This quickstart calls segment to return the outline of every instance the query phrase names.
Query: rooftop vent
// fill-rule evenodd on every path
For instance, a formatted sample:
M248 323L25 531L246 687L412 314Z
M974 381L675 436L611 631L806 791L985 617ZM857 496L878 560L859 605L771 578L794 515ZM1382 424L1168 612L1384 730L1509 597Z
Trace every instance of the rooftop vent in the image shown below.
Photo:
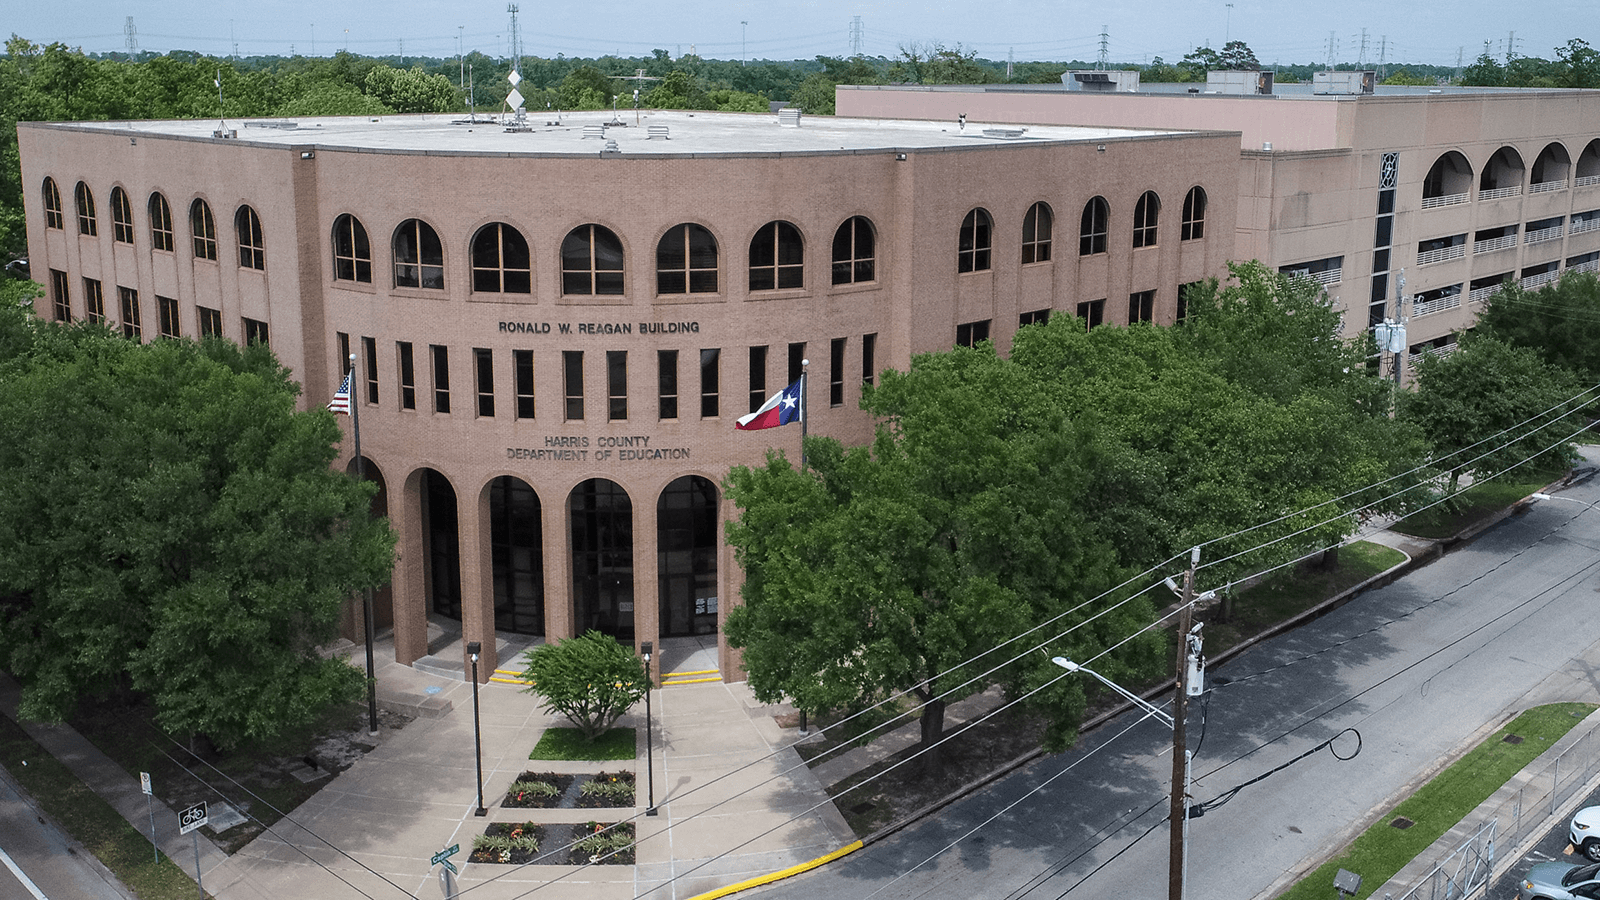
M213 131L212 136L218 139L236 139L238 135L237 129L226 129L220 128Z
M1140 72L1132 70L1084 70L1064 72L1060 78L1070 91L1098 92L1137 92L1140 84Z
M786 107L778 111L778 122L780 126L789 127L800 127L801 109L793 107Z
M298 121L276 120L246 120L243 125L247 128L262 128L284 130L294 130L298 128Z
M1018 127L1013 128L1009 127L989 127L982 130L983 136L990 138L1006 140L1015 140L1023 137L1027 129Z

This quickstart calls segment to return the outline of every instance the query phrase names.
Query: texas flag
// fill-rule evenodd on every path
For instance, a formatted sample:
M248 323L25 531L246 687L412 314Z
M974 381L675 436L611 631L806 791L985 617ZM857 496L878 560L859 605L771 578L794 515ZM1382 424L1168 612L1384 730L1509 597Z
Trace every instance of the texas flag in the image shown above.
M805 378L802 374L801 378L770 398L756 411L738 419L736 425L738 430L753 430L770 428L788 424L804 418L803 386Z

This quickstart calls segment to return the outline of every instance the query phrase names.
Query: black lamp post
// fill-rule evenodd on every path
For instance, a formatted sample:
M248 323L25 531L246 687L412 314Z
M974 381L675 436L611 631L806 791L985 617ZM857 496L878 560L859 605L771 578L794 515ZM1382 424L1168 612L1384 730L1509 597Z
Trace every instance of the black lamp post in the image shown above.
M650 675L650 665L653 648L653 642L642 642L641 647L642 654L646 667L647 688L645 693L647 718L647 778L648 801L646 816L656 816L658 812L653 797L653 734L651 704L652 683Z
M475 815L481 817L487 814L483 799L481 755L481 736L478 691L478 662L481 650L481 643L474 641L467 644L472 670L472 690L474 717L474 730L477 795Z

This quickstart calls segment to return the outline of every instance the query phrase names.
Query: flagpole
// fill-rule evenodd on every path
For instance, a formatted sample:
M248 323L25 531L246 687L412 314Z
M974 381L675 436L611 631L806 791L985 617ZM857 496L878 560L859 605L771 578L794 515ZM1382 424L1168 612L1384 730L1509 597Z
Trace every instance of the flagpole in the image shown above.
M805 445L805 441L807 433L807 370L809 359L802 359L802 372L800 380L800 400L801 444L800 455L802 472L807 470L807 459Z
M375 632L372 588L368 586L363 589L364 624L369 714L369 736L376 736L379 732L375 694L375 667L374 654ZM349 357L348 379L350 386L349 404L353 426L354 448L358 479L365 482L365 465L361 450L359 418L360 402L354 376L358 356L353 352Z

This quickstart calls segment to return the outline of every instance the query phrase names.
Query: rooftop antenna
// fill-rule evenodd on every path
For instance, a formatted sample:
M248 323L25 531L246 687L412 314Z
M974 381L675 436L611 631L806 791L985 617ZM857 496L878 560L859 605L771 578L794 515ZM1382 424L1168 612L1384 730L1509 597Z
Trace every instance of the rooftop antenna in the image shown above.
M124 30L126 47L131 58L137 55L138 47L136 30L133 17L131 15L126 17Z
M850 29L850 35L851 53L852 57L860 57L862 54L862 47L863 29L861 16L857 15L852 17Z
M1099 54L1098 58L1097 69L1102 71L1106 69L1108 64L1108 37L1107 26L1102 25L1102 29L1099 35Z

